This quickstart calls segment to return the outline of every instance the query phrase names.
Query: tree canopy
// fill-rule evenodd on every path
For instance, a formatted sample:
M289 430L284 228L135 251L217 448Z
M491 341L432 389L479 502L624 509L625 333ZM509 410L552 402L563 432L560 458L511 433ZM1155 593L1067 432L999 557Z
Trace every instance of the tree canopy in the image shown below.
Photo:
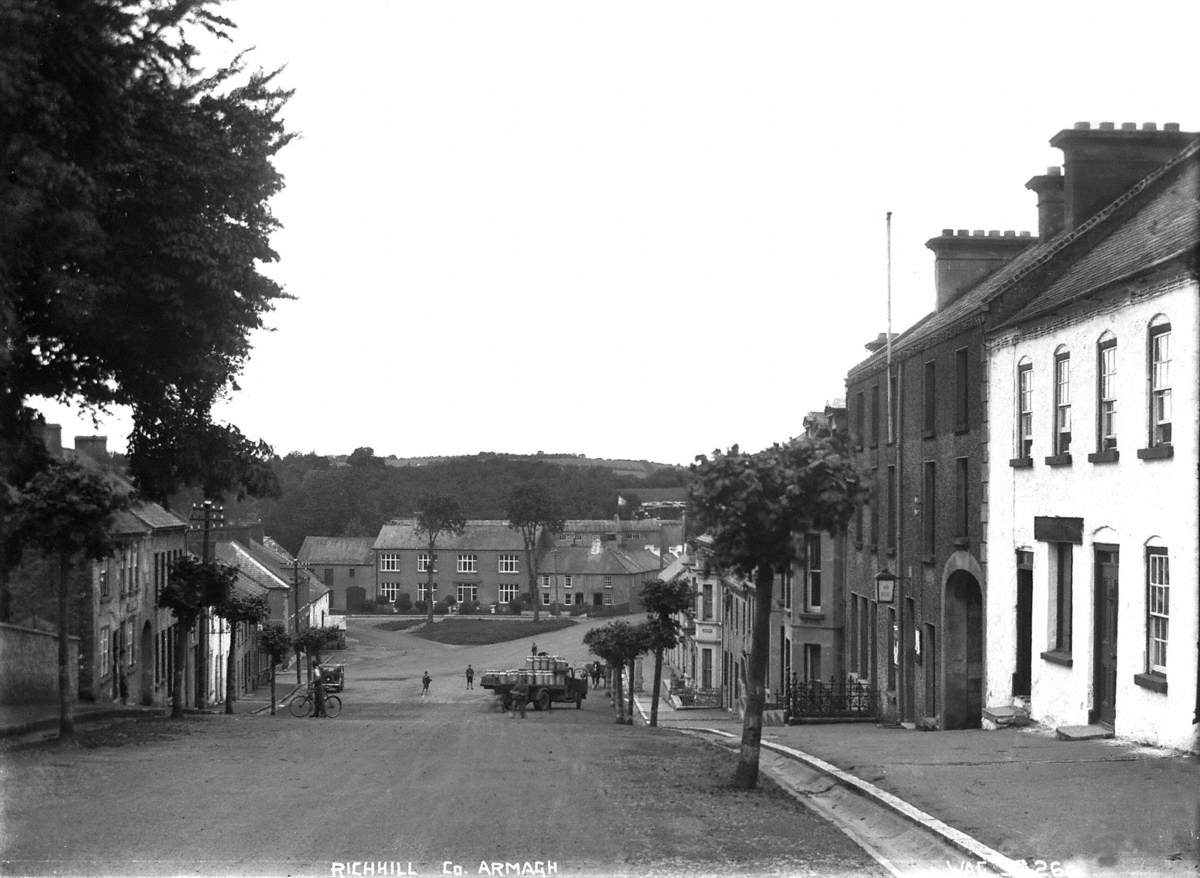
M233 389L250 351L250 335L285 292L260 269L277 258L268 238L278 226L268 202L284 185L273 159L291 138L279 116L290 94L274 84L274 74L248 70L243 59L210 73L200 69L193 33L230 40L234 25L216 13L214 0L12 0L0 6L0 30L7 36L0 62L0 325L0 438L6 449L34 442L29 397L76 401L95 409L124 404L132 408L131 463L141 493L160 499L180 483L204 483L212 495L225 490L260 490L261 446L210 420L212 405L223 394ZM7 454L0 458L0 480L19 487Z
M533 608L535 623L538 619L541 603L538 594L533 553L540 532L559 533L563 530L564 521L559 503L546 486L538 482L527 481L515 485L509 494L506 505L506 514L510 528L519 532L522 537L525 556L528 587L528 596Z

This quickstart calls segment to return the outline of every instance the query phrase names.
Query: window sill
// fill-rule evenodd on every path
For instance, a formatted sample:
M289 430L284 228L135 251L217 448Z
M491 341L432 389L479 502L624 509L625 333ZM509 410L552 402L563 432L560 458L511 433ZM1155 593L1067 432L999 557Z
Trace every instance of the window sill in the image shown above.
M952 544L957 548L964 549L970 547L970 539L966 536L959 536L952 539Z
M1167 679L1164 675L1155 673L1139 673L1134 675L1134 681L1136 685L1157 693L1167 695L1168 687Z
M930 554L926 554L921 557L920 563L931 566L935 564L935 559L934 555Z
M1047 466L1054 467L1072 466L1072 456L1068 453L1052 456L1044 458L1044 462Z
M954 433L957 435L963 435L969 433L970 429L969 425L965 424L957 424L954 428Z
M808 622L819 622L824 621L826 615L822 612L816 611L803 611L798 614L801 621Z
M1031 457L1024 457L1022 458L1016 458L1010 459L1009 463L1010 467L1015 469L1028 468L1032 468L1033 464L1033 461Z
M1088 454L1088 462L1095 464L1115 463L1119 461L1119 452L1113 449L1102 451Z
M1137 457L1142 460L1153 460L1168 459L1173 457L1173 446L1169 444L1164 444L1141 449L1137 450Z
M923 431L922 438L925 439L932 439L936 438L936 430L927 429Z
M1066 667L1073 667L1073 659L1070 653L1058 651L1047 651L1041 653L1040 656L1044 661Z

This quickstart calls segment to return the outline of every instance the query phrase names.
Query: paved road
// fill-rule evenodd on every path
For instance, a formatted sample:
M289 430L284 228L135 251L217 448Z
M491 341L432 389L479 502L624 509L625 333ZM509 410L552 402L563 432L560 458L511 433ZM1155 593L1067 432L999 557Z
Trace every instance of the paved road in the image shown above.
M92 748L73 750L39 747L9 750L0 762L3 802L0 874L215 874L330 875L355 873L354 863L387 863L384 872L438 875L460 866L464 875L488 874L494 864L556 863L560 874L880 874L880 868L839 832L776 788L745 793L729 789L730 754L673 731L614 725L608 699L594 693L579 711L567 704L517 720L500 712L489 692L465 689L464 667L520 666L529 651L529 640L482 647L454 647L364 625L351 630L350 648L336 657L347 665L343 716L333 720L296 719L287 714L192 717L182 724L159 719L117 723L95 733ZM538 638L539 648L584 662L578 627ZM427 669L434 678L429 698L420 697L420 677Z

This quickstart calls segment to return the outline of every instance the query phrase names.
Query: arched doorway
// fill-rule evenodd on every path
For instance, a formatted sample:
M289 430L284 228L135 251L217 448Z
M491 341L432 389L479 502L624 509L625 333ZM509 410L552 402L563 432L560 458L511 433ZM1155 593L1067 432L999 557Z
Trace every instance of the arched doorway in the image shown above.
M141 704L148 706L153 704L155 659L154 654L154 637L150 623L148 619L143 625L140 638L139 673L139 699Z
M943 729L980 728L983 705L983 688L984 642L982 593L978 578L969 570L960 568L950 573L945 584L944 679L944 700Z

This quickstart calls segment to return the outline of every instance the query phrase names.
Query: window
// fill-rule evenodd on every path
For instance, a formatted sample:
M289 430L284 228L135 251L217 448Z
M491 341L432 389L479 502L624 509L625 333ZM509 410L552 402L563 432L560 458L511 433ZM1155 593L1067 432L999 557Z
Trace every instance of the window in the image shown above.
M100 654L100 673L102 677L109 675L112 660L111 651L111 634L110 627L106 625L101 627L99 636Z
M934 555L935 551L936 527L936 461L926 461L923 465L922 535L924 554L928 556Z
M1098 437L1097 450L1103 452L1117 449L1116 422L1116 357L1117 353L1116 338L1110 333L1105 333L1101 338L1098 350Z
M456 583L456 595L457 599L460 604L471 604L478 600L478 585L471 583Z
M98 575L99 581L99 593L101 598L106 598L109 596L108 563L107 559L98 563L99 571Z
M429 572L430 564L430 554L427 552L420 552L417 557L417 572L424 573ZM435 553L433 557L433 572L437 574L437 557Z
M887 547L891 550L896 549L897 525L897 475L895 466L887 466Z
M457 573L478 573L478 556L475 554L459 554L457 557Z
M549 606L551 603L551 595L549 591L543 591L542 594L542 602L543 606Z
M334 583L334 568L323 568L323 583L328 587L332 587Z
M821 574L822 570L822 556L821 535L818 533L806 534L807 577L806 590L806 609L814 613L821 612L822 594Z
M540 586L544 589L549 589L552 584L552 577L548 574L544 574L539 577Z
M897 614L895 606L888 606L888 653L887 686L888 691L894 691L896 687L899 663L899 634Z
M615 606L615 601L614 596L612 592L607 592L607 591L603 593L603 606Z
M782 596L784 609L789 611L792 609L793 599L794 573L791 567L782 573L781 582Z
M1054 368L1055 379L1054 396L1054 420L1053 451L1056 456L1069 454L1071 441L1070 355L1068 351L1061 348L1055 353Z
M865 430L865 401L863 392L859 392L856 397L855 420L855 427L856 433L855 440L857 448L861 450L864 444Z
M1147 549L1147 670L1151 673L1166 675L1169 613L1169 559L1165 548L1152 547Z
M968 349L964 347L955 350L955 429L960 431L968 429L969 424L969 364Z
M573 575L565 575L563 585L564 589L568 589L573 587Z
M888 426L887 442L890 444L894 442L899 431L899 409L897 391L898 393L897 375L889 373L889 377L888 416L889 419Z
M510 603L515 600L518 594L519 585L510 583L501 583L498 588L498 601L503 604Z
M880 493L878 467L873 467L872 472L870 501L871 499L870 531L869 544L873 552L879 542Z
M860 548L865 541L864 534L864 525L866 501L858 503L855 513L855 522L854 531L856 547Z
M124 646L124 663L128 665L134 665L133 637L134 627L131 622L122 623Z
M1052 629L1050 646L1052 651L1069 654L1072 648L1072 566L1073 562L1072 543L1051 543L1051 548L1054 559L1052 574L1053 578L1051 593L1052 597L1051 620Z
M417 599L421 601L426 600L427 588L427 583L420 583L418 586L418 590ZM438 586L436 582L432 584L432 588L428 590L431 596L431 600L436 602L437 598L437 592Z
M701 591L701 610L700 617L702 621L712 621L714 607L713 603L714 597L714 588L712 583L703 583Z
M390 602L394 603L399 593L400 583L396 582L380 582L379 589L379 594Z
M883 427L883 423L880 414L880 393L878 385L873 385L871 389L871 431L870 446L875 448L878 444L878 440L879 434Z
M701 663L700 686L705 689L711 689L713 686L713 650L707 648L701 649Z
M500 554L499 561L498 572L502 574L516 574L520 572L519 563L519 556L515 554Z
M604 589L613 589L613 580L611 575L605 575L602 580L602 584Z
M969 459L965 457L956 458L956 505L955 514L956 518L955 537L968 538L969 532L970 507L969 502Z
M1149 344L1150 354L1150 446L1154 447L1171 444L1172 416L1170 366L1170 325L1161 315L1151 321Z
M936 434L936 404L937 400L936 365L934 361L924 363L924 386L923 428L926 436L932 436Z
M356 574L356 568L352 566L349 567L347 572L348 574L348 578L355 578Z
M400 553L381 552L379 556L379 572L400 572Z
M1017 395L1018 399L1017 426L1018 452L1017 457L1024 460L1030 460L1032 453L1033 430L1032 425L1032 363L1024 357L1018 367L1018 386Z

